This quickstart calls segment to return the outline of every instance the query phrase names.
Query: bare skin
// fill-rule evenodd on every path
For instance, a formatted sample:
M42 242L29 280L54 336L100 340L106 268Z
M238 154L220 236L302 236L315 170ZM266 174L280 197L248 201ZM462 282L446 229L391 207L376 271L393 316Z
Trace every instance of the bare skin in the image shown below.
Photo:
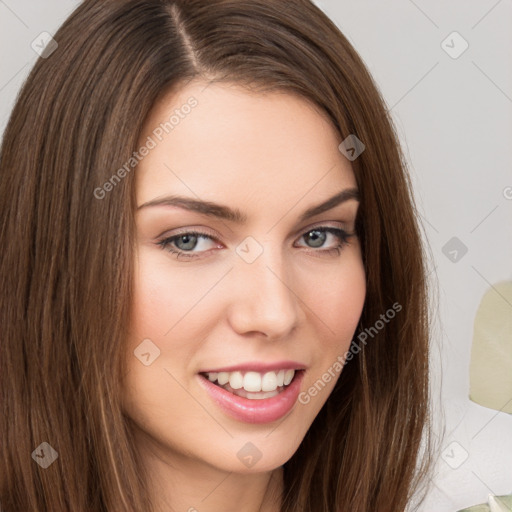
M360 317L366 293L365 276L359 240L354 234L345 241L330 231L315 232L319 227L339 228L352 235L359 202L353 198L304 221L301 214L345 189L358 188L350 163L337 148L341 141L325 115L302 98L286 93L254 93L233 84L194 82L158 101L145 123L140 144L193 95L198 103L144 158L135 169L137 206L173 194L234 207L248 216L245 225L172 206L145 206L136 211L137 241L131 333L126 352L129 370L124 386L123 411L133 422L142 463L149 473L156 510L183 512L279 512L283 466L293 455L338 380L339 372L306 404L297 402L291 411L277 422L253 424L230 417L213 401L200 384L198 371L254 361L268 363L287 360L300 361L306 368L300 391L307 392L349 347ZM147 367L133 353L145 338L160 350L159 356ZM263 252L249 265L235 250L251 236ZM237 453L250 441L262 455L252 468L242 464ZM207 233L207 237L170 242L164 247L158 242L196 230ZM196 259L170 253L170 249L196 255Z

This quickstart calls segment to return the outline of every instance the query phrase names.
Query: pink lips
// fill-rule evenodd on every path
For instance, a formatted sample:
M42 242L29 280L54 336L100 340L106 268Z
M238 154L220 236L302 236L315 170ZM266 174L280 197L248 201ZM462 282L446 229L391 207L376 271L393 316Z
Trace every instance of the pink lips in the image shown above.
M274 397L263 399L249 399L237 396L232 393L213 383L205 376L198 374L200 385L204 387L210 396L225 413L236 419L247 423L258 424L273 422L283 417L292 409L298 398L302 381L304 374L304 370L296 371L294 377L290 384L280 393ZM217 371L229 371L244 370L239 366L231 370L214 370ZM258 371L253 364L250 369L254 371ZM268 366L261 371L270 370ZM279 366L280 369L285 369L285 366ZM297 365L292 367L297 369Z
M245 371L253 371L263 373L268 371L272 371L284 369L297 369L301 370L305 369L305 365L299 362L293 361L280 361L282 362L269 363L255 362L251 362L219 368L202 369L198 373L224 372Z

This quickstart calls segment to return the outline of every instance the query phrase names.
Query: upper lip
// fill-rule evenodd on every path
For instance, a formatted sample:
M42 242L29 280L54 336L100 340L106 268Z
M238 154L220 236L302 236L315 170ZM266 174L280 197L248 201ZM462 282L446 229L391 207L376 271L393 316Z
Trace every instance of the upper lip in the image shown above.
M302 363L294 361L279 361L272 363L259 362L256 361L250 362L217 368L204 369L199 371L199 373L225 372L244 371L253 371L263 373L268 371L272 371L284 369L304 370L307 366Z

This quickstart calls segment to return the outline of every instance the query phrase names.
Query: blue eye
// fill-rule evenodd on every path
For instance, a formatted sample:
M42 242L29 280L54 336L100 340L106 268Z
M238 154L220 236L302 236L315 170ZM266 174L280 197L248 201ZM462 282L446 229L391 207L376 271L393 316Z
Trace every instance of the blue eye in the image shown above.
M215 240L210 234L197 231L189 231L174 236L165 238L157 243L161 248L171 253L176 255L176 259L193 259L202 258L201 254L205 253L207 250L191 252L198 247L200 240ZM337 246L327 249L321 249L312 251L328 255L335 254L339 255L343 247L348 244L348 240L354 235L348 233L343 229L326 226L321 226L310 229L301 236L301 239L307 240L308 243L314 243L310 247L315 249L324 245L327 239L329 234L334 235L338 240Z

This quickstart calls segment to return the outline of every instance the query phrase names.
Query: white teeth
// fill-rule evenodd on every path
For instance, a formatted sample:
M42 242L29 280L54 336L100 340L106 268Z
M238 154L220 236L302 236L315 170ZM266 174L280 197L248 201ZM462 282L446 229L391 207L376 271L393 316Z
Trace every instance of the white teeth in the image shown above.
M277 387L277 378L276 373L272 371L273 372L269 372L265 373L261 381L261 390L265 392L269 391L273 391L278 388Z
M243 372L239 371L229 372L216 372L206 373L207 378L212 382L217 381L217 385L224 386L227 384L234 390L243 389L248 392L253 393L267 393L276 391L280 387L289 385L295 374L295 370L292 369L284 370L283 369L276 372L272 371L261 373L253 371Z
M224 385L228 383L229 379L229 373L227 372L219 372L217 378L217 379L219 385Z
M279 394L278 390L270 392L253 393L247 392L245 396L246 398L251 399L255 399L257 400L262 399L271 398Z
M286 370L285 374L284 375L284 385L288 385L290 383L294 376L295 372L294 370Z
M253 392L261 392L261 375L256 372L247 372L243 379L243 387L246 391Z
M243 387L244 379L241 372L234 372L230 374L229 381L230 386L234 389L239 389Z

